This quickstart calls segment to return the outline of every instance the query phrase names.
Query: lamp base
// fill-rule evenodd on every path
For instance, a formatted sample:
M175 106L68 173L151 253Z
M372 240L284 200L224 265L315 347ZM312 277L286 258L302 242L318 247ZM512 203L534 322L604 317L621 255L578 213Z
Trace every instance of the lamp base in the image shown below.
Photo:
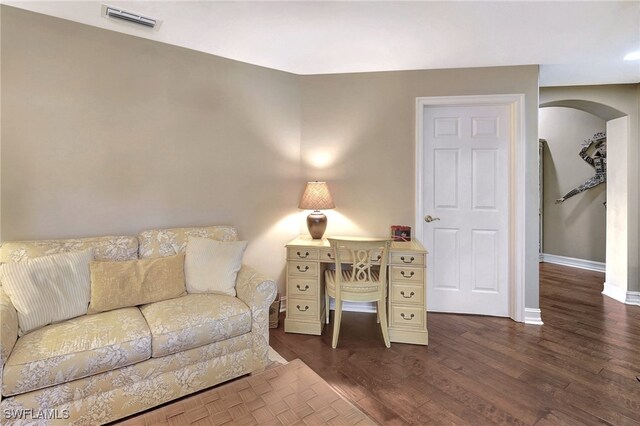
M307 220L307 226L310 234L313 239L321 239L326 229L327 225L327 218L324 214L317 210L308 215Z

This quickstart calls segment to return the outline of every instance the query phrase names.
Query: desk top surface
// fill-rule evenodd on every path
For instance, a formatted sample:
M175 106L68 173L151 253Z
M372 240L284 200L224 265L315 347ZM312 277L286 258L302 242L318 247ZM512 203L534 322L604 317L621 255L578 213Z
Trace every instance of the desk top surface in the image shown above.
M291 241L287 245L287 247L292 246L301 246L323 248L330 248L330 244L327 237L320 239L313 239L307 235L300 235L300 236ZM420 242L416 240L412 240L407 242L393 241L391 245L391 250L394 251L404 251L403 250L415 252L422 252L427 253L427 252ZM337 238L342 238L365 241L375 239L385 239L383 238L370 238L362 237L340 236L330 236Z

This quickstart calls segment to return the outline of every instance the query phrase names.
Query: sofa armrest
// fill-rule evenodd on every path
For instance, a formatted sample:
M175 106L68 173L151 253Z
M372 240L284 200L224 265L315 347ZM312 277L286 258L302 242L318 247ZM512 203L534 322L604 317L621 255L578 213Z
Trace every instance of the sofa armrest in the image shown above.
M3 367L11 352L18 338L18 320L17 313L9 298L0 287L0 367Z
M18 320L17 313L9 298L0 286L0 379L1 381L4 366L18 338Z
M274 281L267 278L252 268L245 265L243 265L238 274L236 282L236 287L237 297L249 306L252 316L253 352L253 371L263 369L268 364L269 332L269 309L271 304L275 299L277 292L277 286Z

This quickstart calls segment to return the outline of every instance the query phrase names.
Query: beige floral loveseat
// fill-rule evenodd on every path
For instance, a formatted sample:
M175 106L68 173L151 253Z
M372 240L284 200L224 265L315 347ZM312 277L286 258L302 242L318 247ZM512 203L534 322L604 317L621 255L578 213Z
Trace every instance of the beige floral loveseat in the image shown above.
M18 338L18 321L16 312L8 297L0 290L0 374L2 378L2 399L0 403L0 424L65 424L96 425L122 418L185 395L264 368L268 360L268 309L276 294L276 284L243 264L238 274L236 284L237 297L215 294L191 294L138 307L129 307L75 318L38 329ZM0 248L0 262L17 262L34 257L93 248L95 260L127 260L169 256L185 251L188 236L204 237L222 241L237 241L237 230L227 225L201 228L180 228L144 231L136 237L122 236L48 241L6 242Z

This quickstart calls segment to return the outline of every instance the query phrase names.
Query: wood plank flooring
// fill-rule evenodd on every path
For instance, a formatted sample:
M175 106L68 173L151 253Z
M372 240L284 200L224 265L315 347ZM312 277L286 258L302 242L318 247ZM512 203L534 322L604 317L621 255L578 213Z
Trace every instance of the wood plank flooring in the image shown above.
M640 307L621 304L601 295L604 274L545 263L540 266L540 291L543 326L522 325L507 319L466 315L428 313L429 347L393 343L390 349L385 348L374 314L344 312L338 349L331 349L332 322L321 337L284 333L281 318L280 328L271 330L271 346L289 361L298 357L359 408L382 425L435 424L593 425L597 424L640 425L640 383L635 379L640 372Z

